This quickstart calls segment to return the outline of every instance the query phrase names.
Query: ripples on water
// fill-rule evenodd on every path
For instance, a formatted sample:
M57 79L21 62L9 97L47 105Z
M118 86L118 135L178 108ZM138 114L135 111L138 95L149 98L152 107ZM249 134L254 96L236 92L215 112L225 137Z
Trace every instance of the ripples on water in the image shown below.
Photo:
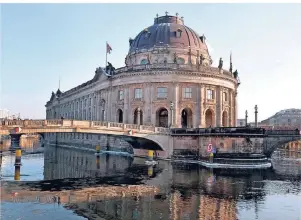
M300 220L301 201L300 184L301 168L297 158L293 159L273 158L273 169L263 170L239 170L207 169L194 165L175 164L164 161L153 167L144 164L144 159L124 157L115 155L101 155L98 160L94 154L61 148L47 147L44 154L26 155L22 156L21 181L14 181L14 156L3 156L2 161L1 172L2 184L1 188L2 202L2 219L104 219L141 220L176 219L180 220L189 219L216 220L249 219Z

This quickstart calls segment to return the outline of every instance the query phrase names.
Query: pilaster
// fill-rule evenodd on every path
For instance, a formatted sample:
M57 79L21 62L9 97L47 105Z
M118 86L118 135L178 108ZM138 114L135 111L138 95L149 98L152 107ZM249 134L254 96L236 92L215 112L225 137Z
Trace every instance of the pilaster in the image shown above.
M205 91L205 87L204 84L201 84L200 87L200 127L204 128L206 126L205 123L205 115L203 113L205 109L204 108L204 104L206 97Z
M129 123L129 115L131 111L130 112L129 103L130 103L129 100L129 88L128 86L124 86L123 88L124 100L123 118L124 123Z
M201 94L200 90L201 92L200 86L201 85L197 84L196 91L196 108L195 113L194 128L200 127L201 119L201 114L200 110L201 102Z
M173 97L174 107L173 118L174 116L174 127L179 127L177 128L181 127L181 117L179 109L179 97L180 93L178 92L180 92L179 85L180 84L176 83L174 85Z
M222 88L220 85L218 88L217 86L216 97L217 104L216 107L216 125L217 127L221 127L222 125L222 113L223 109L222 109L223 93Z

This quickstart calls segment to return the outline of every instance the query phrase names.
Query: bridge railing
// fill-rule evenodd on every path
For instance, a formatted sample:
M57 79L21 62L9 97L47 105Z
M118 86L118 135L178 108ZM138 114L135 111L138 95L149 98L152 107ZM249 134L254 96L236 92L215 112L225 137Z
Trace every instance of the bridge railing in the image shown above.
M128 124L119 123L115 122L99 121L86 121L76 120L56 119L52 119L50 120L10 120L2 121L0 125L0 128L3 129L6 127L9 128L13 128L18 126L28 128L52 127L70 127L89 128L104 127L108 129L126 130L130 130L143 131L149 133L149 132L154 133L162 133L169 134L170 131L169 128L158 127L146 125Z

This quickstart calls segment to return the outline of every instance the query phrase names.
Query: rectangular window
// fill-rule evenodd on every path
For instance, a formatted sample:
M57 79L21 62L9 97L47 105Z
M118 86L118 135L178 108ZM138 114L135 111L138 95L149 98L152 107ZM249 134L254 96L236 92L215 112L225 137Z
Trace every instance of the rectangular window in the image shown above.
M157 98L167 98L167 88L165 87L158 87L157 90Z
M208 89L207 92L207 99L212 99L210 100L214 99L214 91L210 89Z
M186 98L192 98L192 88L184 88L183 91L183 97Z
M227 98L227 93L225 92L223 92L223 101L226 102L227 102L228 98L227 100L228 96Z
M141 99L142 97L142 89L140 88L136 88L135 90L135 94L134 95L135 99Z
M120 90L118 94L119 98L119 100L123 100L124 98L123 90Z

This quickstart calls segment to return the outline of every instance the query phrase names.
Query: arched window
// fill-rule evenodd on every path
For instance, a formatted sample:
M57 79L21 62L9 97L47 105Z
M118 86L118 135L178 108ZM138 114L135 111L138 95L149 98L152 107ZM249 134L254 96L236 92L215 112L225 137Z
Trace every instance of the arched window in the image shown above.
M146 59L142 59L140 63L141 65L145 65L148 64L148 60Z
M184 59L179 57L178 59L177 57L177 63L180 64L185 64L185 60Z

